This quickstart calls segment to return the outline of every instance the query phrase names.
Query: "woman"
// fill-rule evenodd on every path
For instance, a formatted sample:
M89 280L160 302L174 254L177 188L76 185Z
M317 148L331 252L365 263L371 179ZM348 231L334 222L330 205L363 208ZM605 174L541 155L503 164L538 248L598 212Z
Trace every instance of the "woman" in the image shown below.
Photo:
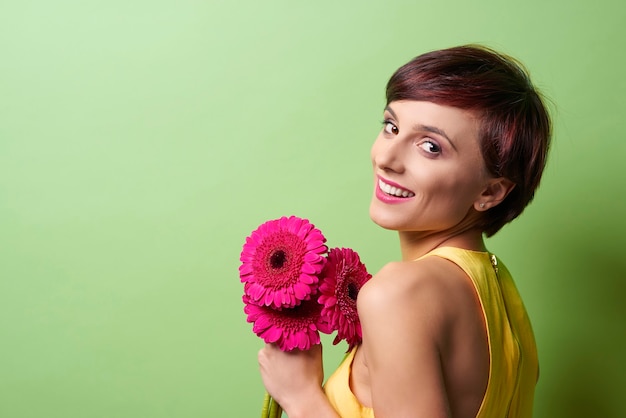
M423 54L397 70L388 83L383 127L371 150L374 178L374 192L370 208L371 219L383 228L398 231L403 261L387 263L360 291L357 302L364 337L323 387L321 345L307 351L285 353L269 344L258 353L265 389L279 402L289 417L393 417L515 418L532 416L534 388L539 375L536 347L527 313L507 269L486 249L483 241L519 215L532 199L544 168L550 140L550 119L543 102L522 67L515 60L481 46L463 46Z

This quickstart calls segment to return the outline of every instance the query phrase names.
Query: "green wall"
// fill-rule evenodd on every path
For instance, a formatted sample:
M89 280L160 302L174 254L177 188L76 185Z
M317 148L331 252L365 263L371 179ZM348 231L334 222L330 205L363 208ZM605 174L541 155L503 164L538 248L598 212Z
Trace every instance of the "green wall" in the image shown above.
M369 220L370 175L369 148L380 126L386 80L399 65L427 50L473 42L489 45L521 59L554 105L555 137L550 163L537 198L522 217L487 243L512 269L535 326L542 363L535 410L537 418L626 417L623 399L626 384L624 291L626 214L625 76L626 5L618 0L587 2L556 0L451 2L435 1L216 1L26 0L0 3L0 416L10 418L173 417L258 416L263 391L255 359L261 345L243 316L237 266L243 238L264 220L290 214L309 218L325 233L331 246L353 246L373 272L398 253L395 234L377 229ZM327 369L337 364L345 347L326 346Z

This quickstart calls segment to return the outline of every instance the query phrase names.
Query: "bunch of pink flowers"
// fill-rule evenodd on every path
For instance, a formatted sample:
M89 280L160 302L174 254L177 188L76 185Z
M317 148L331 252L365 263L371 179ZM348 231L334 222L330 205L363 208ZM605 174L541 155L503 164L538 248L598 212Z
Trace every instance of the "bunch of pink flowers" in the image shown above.
M338 332L333 344L345 339L350 349L361 342L362 334L356 307L356 300L359 290L371 277L356 252L348 248L327 248L325 236L308 220L292 216L268 221L262 224L247 237L240 258L241 264L239 268L241 282L244 283L244 311L247 315L247 321L253 323L253 331L267 343L275 343L283 352L295 349L306 350L320 342L320 333Z

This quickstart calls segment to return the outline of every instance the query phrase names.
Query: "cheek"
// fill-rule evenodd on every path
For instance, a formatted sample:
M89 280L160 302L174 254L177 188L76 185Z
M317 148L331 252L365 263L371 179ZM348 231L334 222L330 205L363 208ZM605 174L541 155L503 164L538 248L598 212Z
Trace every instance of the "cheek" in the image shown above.
M455 199L457 200L461 210L469 210L481 193L480 180L475 173L468 173L458 178L459 179L455 184L450 184L450 192Z
M475 198L477 187L472 175L467 173L455 172L452 168L440 170L438 166L437 170L424 170L415 176L415 184L419 185L416 194L422 195L424 199L435 200L447 205L464 207Z

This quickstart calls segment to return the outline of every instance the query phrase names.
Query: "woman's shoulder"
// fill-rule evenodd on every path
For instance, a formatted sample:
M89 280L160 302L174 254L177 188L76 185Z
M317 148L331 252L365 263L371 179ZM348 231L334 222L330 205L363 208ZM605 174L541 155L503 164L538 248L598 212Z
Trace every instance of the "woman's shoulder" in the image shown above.
M465 273L455 264L445 259L438 257L426 257L415 261L401 261L391 262L382 267L363 287L360 292L357 300L359 312L367 316L367 311L372 311L378 314L388 311L399 313L410 313L415 318L416 306L420 306L419 313L434 318L439 318L443 321L456 313L454 301L473 297Z
M380 293L389 296L413 295L415 293L448 291L452 288L457 286L465 281L466 275L455 263L440 257L427 257L412 261L396 261L385 264L366 284L361 291Z

